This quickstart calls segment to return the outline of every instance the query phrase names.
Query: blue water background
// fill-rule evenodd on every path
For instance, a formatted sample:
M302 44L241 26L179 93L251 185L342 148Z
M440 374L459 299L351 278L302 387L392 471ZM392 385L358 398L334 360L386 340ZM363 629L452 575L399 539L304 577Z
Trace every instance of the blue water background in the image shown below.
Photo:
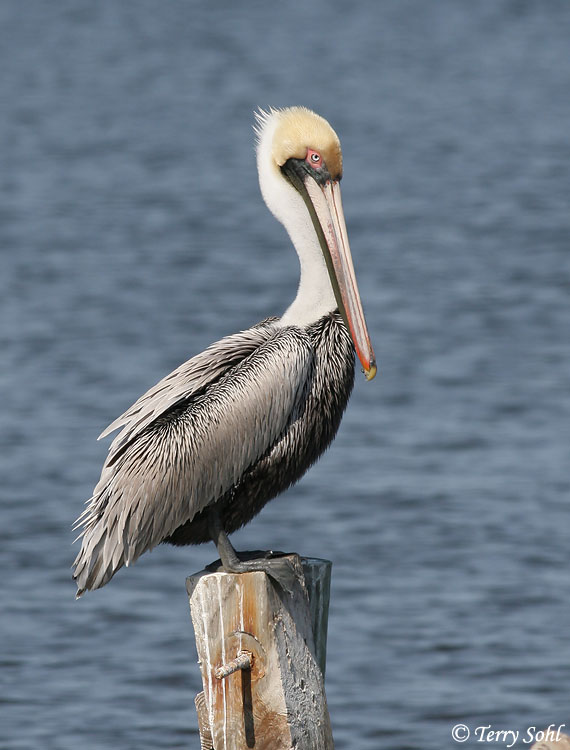
M284 232L267 212L259 194L253 153L252 112L257 106L306 104L330 119L342 139L345 160L344 207L364 305L379 364L379 377L369 384L361 376L334 446L306 478L233 538L238 548L274 547L334 560L327 675L328 701L338 750L438 750L455 747L449 732L456 722L512 729L570 723L570 3L564 2L415 0L254 2L5 0L0 5L0 605L0 747L10 750L198 748L193 698L200 686L184 580L215 557L214 548L157 548L103 589L74 602L71 524L98 478L107 444L94 442L100 431L160 377L212 341L285 309L295 292L299 267Z

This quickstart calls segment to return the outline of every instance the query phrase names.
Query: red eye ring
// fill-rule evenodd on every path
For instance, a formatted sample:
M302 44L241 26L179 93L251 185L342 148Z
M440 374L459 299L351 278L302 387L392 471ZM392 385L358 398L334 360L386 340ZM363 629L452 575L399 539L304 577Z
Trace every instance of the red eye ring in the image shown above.
M309 148L307 149L306 162L310 164L310 165L314 167L318 167L322 166L322 157L318 152L314 150Z

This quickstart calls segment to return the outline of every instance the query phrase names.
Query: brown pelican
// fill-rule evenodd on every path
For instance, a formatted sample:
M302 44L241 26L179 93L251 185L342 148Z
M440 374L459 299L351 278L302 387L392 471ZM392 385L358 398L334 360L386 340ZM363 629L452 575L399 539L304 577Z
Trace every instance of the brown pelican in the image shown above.
M333 441L353 386L355 350L368 380L377 373L355 277L341 202L342 154L338 137L327 121L304 107L257 113L257 162L261 192L270 211L284 225L299 256L301 271L297 296L281 318L269 318L249 329L222 339L182 365L143 395L102 433L101 438L122 427L112 443L97 486L75 528L81 527L82 545L73 567L79 595L105 585L122 566L132 564L142 553L165 541L178 546L214 540L225 570L237 572L267 568L266 560L240 560L226 536L251 520L267 502L298 480Z

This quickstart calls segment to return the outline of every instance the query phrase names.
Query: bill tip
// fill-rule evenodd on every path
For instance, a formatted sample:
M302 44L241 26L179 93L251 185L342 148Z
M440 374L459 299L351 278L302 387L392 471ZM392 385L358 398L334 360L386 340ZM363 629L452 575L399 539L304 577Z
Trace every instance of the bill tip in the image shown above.
M377 369L376 362L372 361L367 369L364 371L365 373L366 380L369 381L373 379L376 375L377 373Z

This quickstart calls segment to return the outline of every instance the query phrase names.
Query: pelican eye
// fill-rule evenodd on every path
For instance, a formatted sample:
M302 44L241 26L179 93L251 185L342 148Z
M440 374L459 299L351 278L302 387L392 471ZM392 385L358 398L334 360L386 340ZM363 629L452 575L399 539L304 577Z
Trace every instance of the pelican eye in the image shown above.
M311 166L316 167L320 167L323 163L321 155L318 152L311 149L307 150L306 162L310 164Z

